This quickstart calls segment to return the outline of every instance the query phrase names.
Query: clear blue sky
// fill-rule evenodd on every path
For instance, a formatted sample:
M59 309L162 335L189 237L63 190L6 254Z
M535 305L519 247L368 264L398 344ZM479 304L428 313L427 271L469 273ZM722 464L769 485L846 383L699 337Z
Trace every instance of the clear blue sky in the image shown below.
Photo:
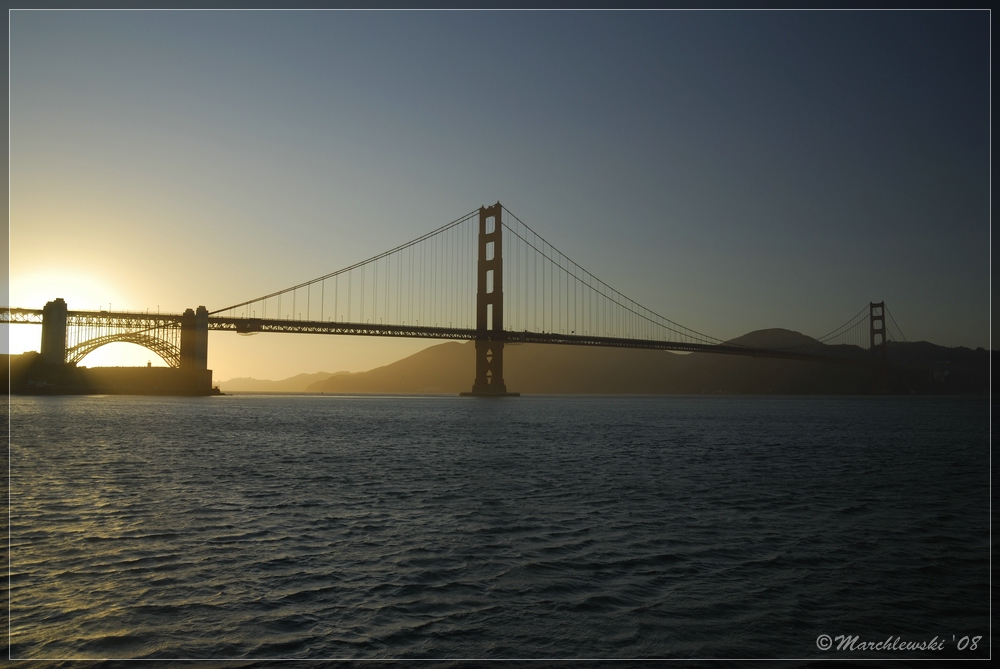
M10 302L37 308L48 299L64 296L73 308L217 308L300 282L376 254L497 199L605 282L676 322L723 339L779 326L818 337L845 321L869 301L885 300L907 337L952 346L989 347L990 118L989 17L988 12L373 12L13 11L10 34ZM209 358L218 378L249 376L276 378L306 371L369 368L427 343L212 334ZM14 332L10 350L38 347Z

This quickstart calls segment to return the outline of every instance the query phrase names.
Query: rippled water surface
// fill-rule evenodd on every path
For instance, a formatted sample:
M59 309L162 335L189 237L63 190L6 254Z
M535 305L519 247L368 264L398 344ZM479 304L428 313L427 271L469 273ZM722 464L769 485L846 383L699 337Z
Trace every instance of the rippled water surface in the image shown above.
M859 634L861 641L947 639L946 651L909 657L988 654L989 465L988 401L981 399L917 398L689 398L527 397L497 401L444 397L235 396L214 398L48 397L11 399L11 656L25 658L561 658L695 657L720 658L902 657L904 652L824 652L817 647L817 635ZM965 636L984 635L975 652L954 647Z

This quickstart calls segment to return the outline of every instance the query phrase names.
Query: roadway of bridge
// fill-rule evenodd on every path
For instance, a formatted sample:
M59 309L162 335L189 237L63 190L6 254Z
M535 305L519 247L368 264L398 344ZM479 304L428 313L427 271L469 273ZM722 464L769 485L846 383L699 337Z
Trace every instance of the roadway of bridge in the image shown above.
M711 344L597 336L585 334L565 334L546 332L506 331L501 338L492 334L491 339L514 343L527 343L592 346L708 353L865 366L871 365L874 361L863 358L826 355L786 349L772 349L749 347L732 344ZM207 329L250 334L267 332L419 338L445 340L475 340L480 334L474 329L432 326L292 320L210 316ZM67 326L94 325L99 322L108 326L135 330L180 326L183 315L141 312L92 311L67 311ZM42 324L42 309L0 307L0 322L34 324Z

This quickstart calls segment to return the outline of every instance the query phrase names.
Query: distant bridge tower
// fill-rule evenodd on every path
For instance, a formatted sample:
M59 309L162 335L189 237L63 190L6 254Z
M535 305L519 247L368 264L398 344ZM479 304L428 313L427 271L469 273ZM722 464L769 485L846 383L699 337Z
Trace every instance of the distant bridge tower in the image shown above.
M55 364L62 364L66 362L67 304L61 297L49 302L43 307L41 347L41 357L46 363Z
M476 351L476 378L471 393L462 393L477 396L494 396L517 395L507 392L503 374L503 354L505 335L503 325L503 298L502 205L498 202L491 207L480 207L479 216L478 251L477 330L475 343Z
M873 368L872 387L873 393L884 394L888 392L888 372L885 315L885 301L877 303L871 302L869 319L870 329L870 351L874 359L875 364Z

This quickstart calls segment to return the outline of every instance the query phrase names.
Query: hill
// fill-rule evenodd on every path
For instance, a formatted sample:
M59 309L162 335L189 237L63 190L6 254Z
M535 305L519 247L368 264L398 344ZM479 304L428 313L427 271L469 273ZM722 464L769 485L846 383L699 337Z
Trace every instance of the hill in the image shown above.
M475 354L474 343L448 342L427 348L397 362L365 372L339 374L322 381L317 381L307 388L312 392L360 393L454 394L470 389L475 368Z
M324 380L338 374L346 374L346 372L331 373L327 372L319 372L311 374L303 373L281 380L263 380L247 377L239 377L219 382L218 385L223 392L305 392L310 385L316 382Z
M505 347L505 380L509 390L529 394L689 394L712 393L756 394L868 394L871 390L871 373L865 368L822 363L699 353L680 354L663 351L511 343ZM389 365L365 372L338 375L310 384L308 391L340 393L457 393L471 389L475 364L474 342L450 342L429 348ZM953 393L988 392L988 353L984 350L950 349L921 342L917 344L893 344L889 351L890 363L906 363L906 370L896 368L891 376L892 392L938 392ZM756 331L732 340L737 345L774 348L791 348L805 352L850 357L867 357L867 352L852 346L828 347L800 333L779 329Z
M795 331L777 328L754 331L728 341L727 344L731 344L750 347L797 350L822 349L823 345L813 338Z

